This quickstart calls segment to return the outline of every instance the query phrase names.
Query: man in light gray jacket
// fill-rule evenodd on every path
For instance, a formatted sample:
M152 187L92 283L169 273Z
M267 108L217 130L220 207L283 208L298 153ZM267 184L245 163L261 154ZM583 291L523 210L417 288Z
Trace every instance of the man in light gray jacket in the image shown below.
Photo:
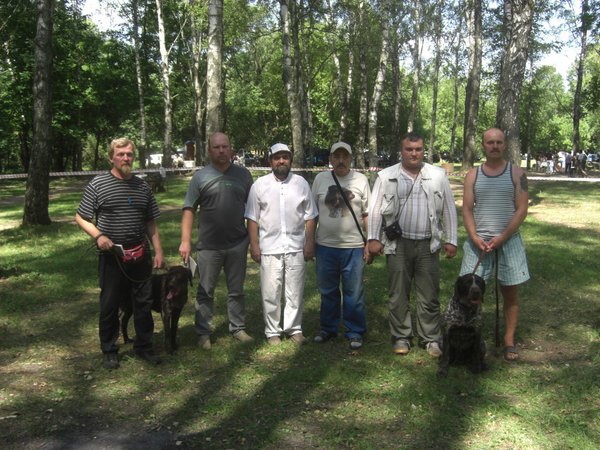
M447 258L455 257L457 249L457 213L450 185L444 170L423 162L424 156L424 142L421 136L411 132L404 136L401 145L402 162L380 171L374 185L368 216L368 248L371 255L385 254L388 273L389 309L389 320L394 353L404 355L410 352L413 336L409 300L411 285L414 279L416 290L417 335L421 344L433 358L441 356L439 341L441 337L439 321L440 317L439 289L440 275L439 252L443 248Z

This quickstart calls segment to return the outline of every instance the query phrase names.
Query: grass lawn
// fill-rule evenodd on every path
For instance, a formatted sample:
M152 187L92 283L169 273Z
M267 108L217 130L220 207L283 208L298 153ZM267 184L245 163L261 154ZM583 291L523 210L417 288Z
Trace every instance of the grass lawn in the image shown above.
M265 345L257 264L249 260L246 283L248 332L257 339L252 344L241 344L229 337L225 306L226 290L222 279L218 287L213 350L209 352L198 350L193 325L193 288L180 324L180 351L155 368L133 358L131 344L121 346L121 369L112 372L101 368L97 325L98 295L95 254L91 241L72 221L86 180L60 179L51 181L51 226L20 228L24 180L0 182L0 440L3 448L157 448L240 449L322 448L385 449L407 448L596 449L600 444L600 294L598 248L600 237L600 185L592 183L544 181L530 183L531 206L523 230L532 278L521 290L521 315L517 337L521 359L517 364L505 363L494 345L494 288L491 282L484 303L485 334L490 371L476 377L462 367L451 368L447 380L436 379L437 364L420 348L401 358L391 352L387 313L385 259L379 258L366 271L368 330L364 348L354 353L342 338L320 345L312 343L299 348L288 342L275 348ZM167 192L156 194L163 213L159 226L169 264L178 264L180 207L189 179L183 176L170 179ZM304 331L311 339L319 328L319 297L316 287L314 263L310 263L306 282ZM442 301L445 306L460 266L462 247L456 259L442 261ZM162 326L156 314L155 344L163 354ZM461 202L460 179L453 179L458 206ZM461 246L466 235L460 228Z

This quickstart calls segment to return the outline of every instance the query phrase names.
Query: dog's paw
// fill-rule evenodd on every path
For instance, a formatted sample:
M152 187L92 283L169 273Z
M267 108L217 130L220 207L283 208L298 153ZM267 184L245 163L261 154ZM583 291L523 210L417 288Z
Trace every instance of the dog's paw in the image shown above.
M447 378L448 373L448 369L446 368L439 368L437 372L437 377L441 379Z

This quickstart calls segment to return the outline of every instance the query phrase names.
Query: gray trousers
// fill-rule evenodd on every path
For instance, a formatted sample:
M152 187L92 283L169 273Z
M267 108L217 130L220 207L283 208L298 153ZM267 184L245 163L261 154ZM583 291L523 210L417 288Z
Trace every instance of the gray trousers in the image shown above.
M412 280L415 282L416 296L417 333L421 344L440 341L440 314L439 291L440 275L439 252L430 253L430 240L413 240L401 238L397 240L396 254L387 255L387 262L389 297L389 321L392 340L402 339L411 340L413 336L412 323L410 308L410 296Z
M197 259L199 274L199 282L196 299L195 322L196 335L209 335L212 331L212 321L214 314L214 294L221 268L224 270L228 292L227 297L227 307L229 322L229 330L232 334L239 330L245 329L245 306L244 285L247 261L247 253L249 242L247 238L233 248L225 250L198 250Z

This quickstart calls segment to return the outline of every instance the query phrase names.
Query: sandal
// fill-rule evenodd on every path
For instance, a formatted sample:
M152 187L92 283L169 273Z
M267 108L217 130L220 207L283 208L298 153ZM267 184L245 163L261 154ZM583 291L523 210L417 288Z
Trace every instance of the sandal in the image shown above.
M508 362L516 362L519 358L518 350L516 345L514 346L505 346L503 352L504 356L504 360Z

